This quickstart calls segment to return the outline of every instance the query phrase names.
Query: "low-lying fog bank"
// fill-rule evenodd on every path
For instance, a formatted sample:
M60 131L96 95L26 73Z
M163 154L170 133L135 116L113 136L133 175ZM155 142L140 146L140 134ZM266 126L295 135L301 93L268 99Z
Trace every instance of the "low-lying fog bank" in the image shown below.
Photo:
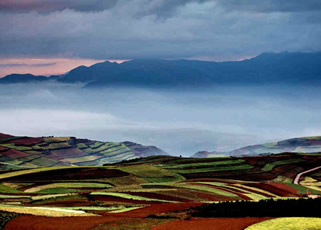
M321 93L319 89L309 88L255 87L222 87L196 91L143 89L125 88L119 89L101 89L97 90L81 89L82 85L75 85L47 83L40 84L0 85L0 132L16 135L41 136L47 135L64 136L74 136L98 140L119 141L127 140L149 145L155 145L172 154L190 155L200 150L219 151L227 151L250 144L299 136L320 135L321 127Z

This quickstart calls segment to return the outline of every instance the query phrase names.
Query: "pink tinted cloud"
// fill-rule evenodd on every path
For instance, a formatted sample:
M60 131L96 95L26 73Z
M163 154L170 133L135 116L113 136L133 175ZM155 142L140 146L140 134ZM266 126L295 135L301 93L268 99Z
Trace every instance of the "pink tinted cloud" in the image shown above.
M62 74L67 72L81 65L88 66L101 62L103 62L106 60L85 59L63 58L12 58L8 59L0 59L0 78L10 74L15 73L21 74L30 73L36 75L53 75ZM122 63L127 60L108 60L112 62Z
M0 9L5 10L24 11L28 11L32 10L41 11L60 10L61 10L67 7L61 2L56 2L52 1L52 2L44 0L1 0L0 3Z

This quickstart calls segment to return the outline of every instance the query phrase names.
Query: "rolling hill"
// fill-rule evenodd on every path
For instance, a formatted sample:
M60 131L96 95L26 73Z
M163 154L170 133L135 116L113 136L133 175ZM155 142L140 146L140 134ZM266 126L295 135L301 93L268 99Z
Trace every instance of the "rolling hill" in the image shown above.
M125 160L154 155L166 155L166 153L154 146L145 146L130 142L122 142L118 143L112 142L103 142L84 139L78 139L74 137L29 137L13 136L5 134L0 134L0 169L17 169L56 166L68 166L72 165L83 166L98 166L108 163L112 163Z
M274 142L262 144L246 146L232 151L223 153L215 152L201 151L193 155L193 157L214 157L218 155L228 155L232 156L251 155L269 154L274 153L293 152L312 153L317 152L321 152L321 136L316 136L314 137L307 137L295 138Z
M0 222L5 223L5 229L47 229L68 229L92 229L153 229L173 229L168 227L183 224L206 224L207 230L212 225L221 224L230 226L232 222L243 229L248 226L271 218L271 211L274 217L282 217L288 215L302 217L320 217L318 210L321 199L321 153L286 153L257 156L228 156L208 158L189 158L169 156L156 147L144 146L130 142L115 143L94 141L69 137L17 137L0 133ZM317 138L300 138L307 146ZM294 141L284 141L276 145L294 145ZM249 220L248 215L257 217ZM306 222L311 219L299 219ZM280 212L273 212L277 207ZM291 207L291 212L286 211Z
M38 168L19 170L8 170L0 172L0 218L5 218L9 222L6 229L32 229L35 222L44 229L48 226L54 226L57 230L63 225L73 222L79 223L68 229L88 229L99 224L103 224L100 229L152 229L161 223L182 221L193 222L193 215L200 217L245 217L254 210L261 210L255 215L266 217L271 217L264 213L271 213L271 209L281 208L279 212L274 212L274 217L287 216L287 207L291 206L291 216L320 216L319 207L320 199L314 200L305 198L311 197L315 198L321 196L320 175L321 153L308 154L284 153L275 155L250 157L189 158L166 156L154 156L130 160L103 166L69 166ZM208 225L216 223L213 219ZM198 208L195 214L193 207ZM301 172L310 172L305 174Z
M256 84L261 85L272 84L284 84L289 85L298 84L311 85L321 84L321 53L294 53L284 52L282 53L264 53L256 57L242 61L216 62L184 60L134 60L122 63L121 64L106 62L96 64L89 67L82 66L78 67L63 75L46 78L42 77L36 77L32 75L15 75L5 77L0 79L0 83L10 83L25 82L33 80L55 80L59 82L70 83L82 82L87 84L85 88L91 88L115 86L122 87L151 87L155 88L182 87L206 87L216 85L239 85Z

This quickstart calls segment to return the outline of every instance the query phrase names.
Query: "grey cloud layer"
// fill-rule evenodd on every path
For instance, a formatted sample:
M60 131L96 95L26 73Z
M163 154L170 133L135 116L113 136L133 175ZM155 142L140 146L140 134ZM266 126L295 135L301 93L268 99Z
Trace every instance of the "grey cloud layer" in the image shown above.
M43 12L60 11L66 9L72 9L78 11L101 11L115 7L116 4L126 4L127 0L76 0L78 1L72 0L2 0L0 3L0 10L10 12L19 12L34 11ZM233 9L244 10L244 9L252 11L313 11L321 9L321 1L317 0L267 0L263 1L251 0L215 0L227 8ZM205 2L216 1L214 0L147 0L141 1L129 0L137 4L144 5L151 10L152 13L165 13L179 6L185 5L190 2Z
M0 3L0 11L13 12L21 12L34 11L46 13L56 11L61 11L66 9L70 9L78 11L88 12L93 11L101 11L113 8L117 5L124 5L131 1L126 0L2 0ZM174 9L178 7L186 4L190 2L200 2L211 1L209 0L145 0L141 0L139 1L135 0L131 2L137 5L143 9L147 13L155 14L154 13L161 15L162 14L167 15Z
M318 0L304 0L262 1L246 0L241 1L231 0L227 1L219 0L181 0L177 1L163 0L151 0L79 1L63 0L49 1L41 0L21 1L1 0L0 5L0 48L2 57L15 56L73 56L102 59L111 58L185 58L199 56L207 56L219 58L223 56L243 56L254 55L266 51L319 51L321 47L320 39L321 35L320 4Z
M321 10L321 1L317 0L265 0L261 1L253 0L219 0L220 4L229 9L240 10L254 11L261 12L290 12L311 11L317 11Z

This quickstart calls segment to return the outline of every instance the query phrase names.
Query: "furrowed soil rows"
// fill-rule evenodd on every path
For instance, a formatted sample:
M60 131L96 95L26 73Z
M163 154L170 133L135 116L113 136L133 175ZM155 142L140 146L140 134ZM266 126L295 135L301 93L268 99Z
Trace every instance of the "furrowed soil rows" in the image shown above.
M19 229L24 230L44 230L42 229L51 230L86 230L101 224L107 223L113 221L120 219L116 217L59 217L53 218L27 215L23 215L16 218L11 221L5 226L5 230L15 230Z

